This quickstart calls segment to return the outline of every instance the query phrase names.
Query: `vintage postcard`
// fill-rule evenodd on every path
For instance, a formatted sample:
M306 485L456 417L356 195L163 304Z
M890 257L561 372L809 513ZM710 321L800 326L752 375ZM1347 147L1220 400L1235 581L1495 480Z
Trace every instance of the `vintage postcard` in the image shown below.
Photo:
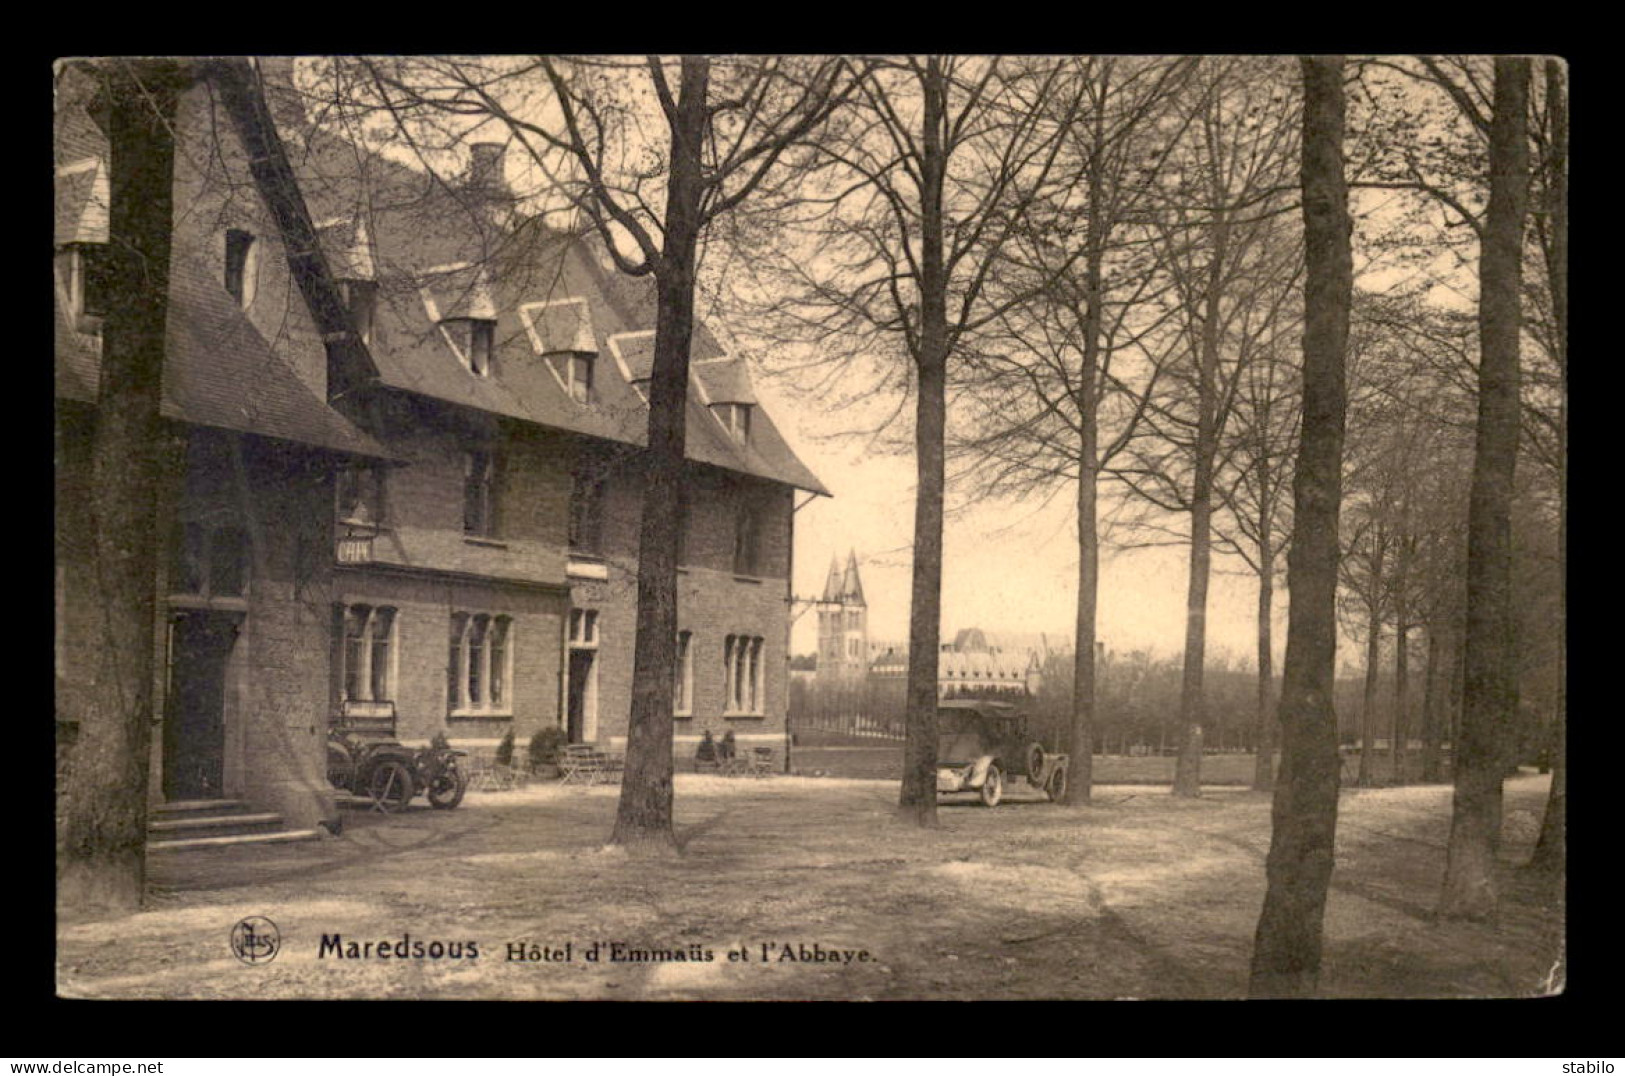
M77 58L54 65L57 994L102 999L935 1000L1534 997L1563 991L1568 69L1543 57L801 56Z

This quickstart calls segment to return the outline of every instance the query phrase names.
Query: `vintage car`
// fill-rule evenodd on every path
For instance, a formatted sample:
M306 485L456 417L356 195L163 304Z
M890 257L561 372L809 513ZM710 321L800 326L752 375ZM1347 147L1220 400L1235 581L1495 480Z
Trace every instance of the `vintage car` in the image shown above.
M1010 703L980 700L952 700L938 704L937 792L941 794L977 791L983 804L992 808L1001 801L1007 777L1024 776L1030 786L1044 789L1051 802L1059 799L1065 792L1069 756L1051 751L1029 733L1027 718Z

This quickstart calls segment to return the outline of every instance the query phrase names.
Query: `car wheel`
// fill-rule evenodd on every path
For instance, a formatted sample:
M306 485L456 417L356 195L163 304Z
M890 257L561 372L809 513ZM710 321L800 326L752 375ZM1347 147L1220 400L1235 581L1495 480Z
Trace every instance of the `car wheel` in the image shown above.
M467 781L455 761L449 761L431 783L427 791L428 800L434 808L443 810L455 808L462 800L466 791Z
M1065 767L1057 767L1046 785L1046 793L1050 802L1059 802L1065 795L1067 784L1067 773Z
M403 763L387 759L372 770L368 785L369 797L386 813L404 809L415 793L414 783L411 773Z
M989 808L997 806L1002 796L1002 775L997 766L990 766L987 772L980 790L981 802Z

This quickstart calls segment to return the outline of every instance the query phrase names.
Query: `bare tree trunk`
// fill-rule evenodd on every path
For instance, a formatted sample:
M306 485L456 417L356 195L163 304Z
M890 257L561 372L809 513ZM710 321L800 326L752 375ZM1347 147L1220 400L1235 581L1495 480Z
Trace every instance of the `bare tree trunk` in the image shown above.
M1205 634L1205 617L1211 561L1211 491L1202 492L1204 468L1198 463L1198 497L1192 508L1190 567L1187 601L1187 617L1180 706L1181 738L1172 793L1177 796L1195 797L1200 795L1200 774L1203 751Z
M1527 58L1499 57L1495 60L1494 104L1490 135L1490 195L1481 244L1479 335L1478 422L1469 506L1464 702L1455 771L1455 795L1440 913L1478 920L1492 915L1497 901L1494 872L1501 828L1502 790L1509 735L1516 725L1517 693L1512 584L1511 517L1520 416L1518 349L1521 325L1521 270L1528 181L1527 117L1530 64Z
M1172 794L1183 797L1199 797L1205 714L1204 682L1207 597L1211 567L1211 543L1214 465L1218 449L1217 422L1217 385L1219 308L1228 228L1222 216L1214 226L1214 247L1207 286L1206 307L1198 365L1198 423L1192 496L1187 616L1180 706L1181 738Z
M1352 262L1342 146L1344 115L1341 58L1305 58L1302 62L1305 90L1302 177L1307 267L1305 306L1302 431L1294 484L1295 532L1288 556L1289 621L1281 709L1282 760L1273 802L1271 844L1266 863L1267 889L1255 937L1248 992L1255 997L1310 996L1318 989L1325 901L1333 866L1339 771L1334 693L1342 454L1346 408L1345 357L1352 290Z
M1464 654L1465 625L1457 615L1452 617L1449 681L1446 699L1446 714L1452 776L1455 771L1461 737L1461 725L1465 687L1464 682L1465 665Z
M1068 780L1063 804L1089 804L1092 797L1092 757L1097 704L1096 689L1096 648L1099 568L1098 487L1099 470L1097 368L1100 358L1102 270L1102 239L1096 230L1101 214L1101 179L1092 168L1089 179L1089 233L1085 272L1086 308L1083 329L1083 351L1077 394L1081 426L1077 507L1079 553L1078 588L1075 623L1074 690ZM1101 118L1098 113L1095 118L1098 137Z
M1409 596L1414 545L1408 490L1401 504L1400 526L1393 587L1396 631L1395 682L1394 712L1391 721L1390 759L1392 776L1391 784L1406 785L1406 754L1409 736L1408 690L1409 686L1409 640L1412 626Z
M1361 754L1358 772L1358 783L1362 788L1374 785L1374 772L1377 689L1380 666L1381 618L1377 598L1373 594L1369 608L1364 689L1360 727ZM1380 580L1374 577L1371 581L1373 589L1380 585Z
M1427 652L1424 688L1422 724L1423 753L1422 758L1422 782L1431 783L1440 781L1442 771L1441 748L1443 736L1443 723L1441 716L1443 691L1439 682L1444 673L1443 664L1440 660L1441 641L1438 628L1430 623L1427 627Z
M700 56L682 58L681 91L671 123L672 139L662 257L657 274L658 302L639 551L637 616L631 705L623 779L611 844L674 848L673 822L673 669L676 663L676 553L686 429L686 404L694 307L695 262L701 218L702 142L707 116L708 61Z
M94 560L102 632L92 691L69 752L57 870L57 906L75 913L135 910L143 898L153 700L158 542L153 511L163 479L160 404L168 304L173 194L173 128L177 99L185 78L179 65L165 61L111 60L106 64L110 182L109 241L111 300L105 322L92 457Z
M1391 735L1390 756L1393 785L1405 784L1406 743L1409 733L1407 709L1408 705L1408 655L1410 626L1405 619L1405 611L1401 608L1396 628L1395 689L1394 713L1391 722ZM1405 585L1401 574L1401 586Z
M1257 614L1257 659L1258 669L1254 775L1252 787L1257 791L1273 790L1275 779L1274 755L1276 714L1272 706L1273 684L1272 625L1274 551L1267 532L1268 508L1266 503L1265 527L1261 528L1259 588Z
M1062 802L1069 805L1090 803L1092 796L1092 764L1096 702L1096 676L1095 653L1099 568L1098 563L1097 470L1094 464L1095 446L1094 422L1090 420L1085 424L1077 502L1079 542L1078 593L1075 624L1074 689L1070 744L1071 758L1065 795Z
M946 111L946 91L938 57L928 57L923 85L923 158L919 164L922 223L920 280L921 302L921 344L917 358L918 390L916 417L917 490L915 508L908 675L907 734L899 802L901 811L925 827L936 824L937 690L943 531L947 333L947 307L942 195L946 162L942 128Z
M1551 237L1546 259L1554 314L1560 378L1559 424L1559 498L1558 547L1560 586L1560 620L1557 643L1557 678L1551 788L1541 831L1530 865L1540 870L1562 871L1566 857L1566 551L1567 467L1567 274L1568 233L1567 164L1569 133L1566 77L1561 60L1547 59L1545 66L1548 108L1551 114L1551 176L1549 182L1549 213Z

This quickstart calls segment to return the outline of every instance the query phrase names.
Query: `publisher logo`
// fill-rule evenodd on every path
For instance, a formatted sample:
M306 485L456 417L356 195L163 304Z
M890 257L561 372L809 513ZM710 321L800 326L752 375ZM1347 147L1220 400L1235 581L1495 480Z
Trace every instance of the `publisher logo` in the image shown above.
M269 963L275 958L280 949L280 934L275 923L263 916L250 916L236 923L232 929L230 941L233 953L243 964L254 965Z

